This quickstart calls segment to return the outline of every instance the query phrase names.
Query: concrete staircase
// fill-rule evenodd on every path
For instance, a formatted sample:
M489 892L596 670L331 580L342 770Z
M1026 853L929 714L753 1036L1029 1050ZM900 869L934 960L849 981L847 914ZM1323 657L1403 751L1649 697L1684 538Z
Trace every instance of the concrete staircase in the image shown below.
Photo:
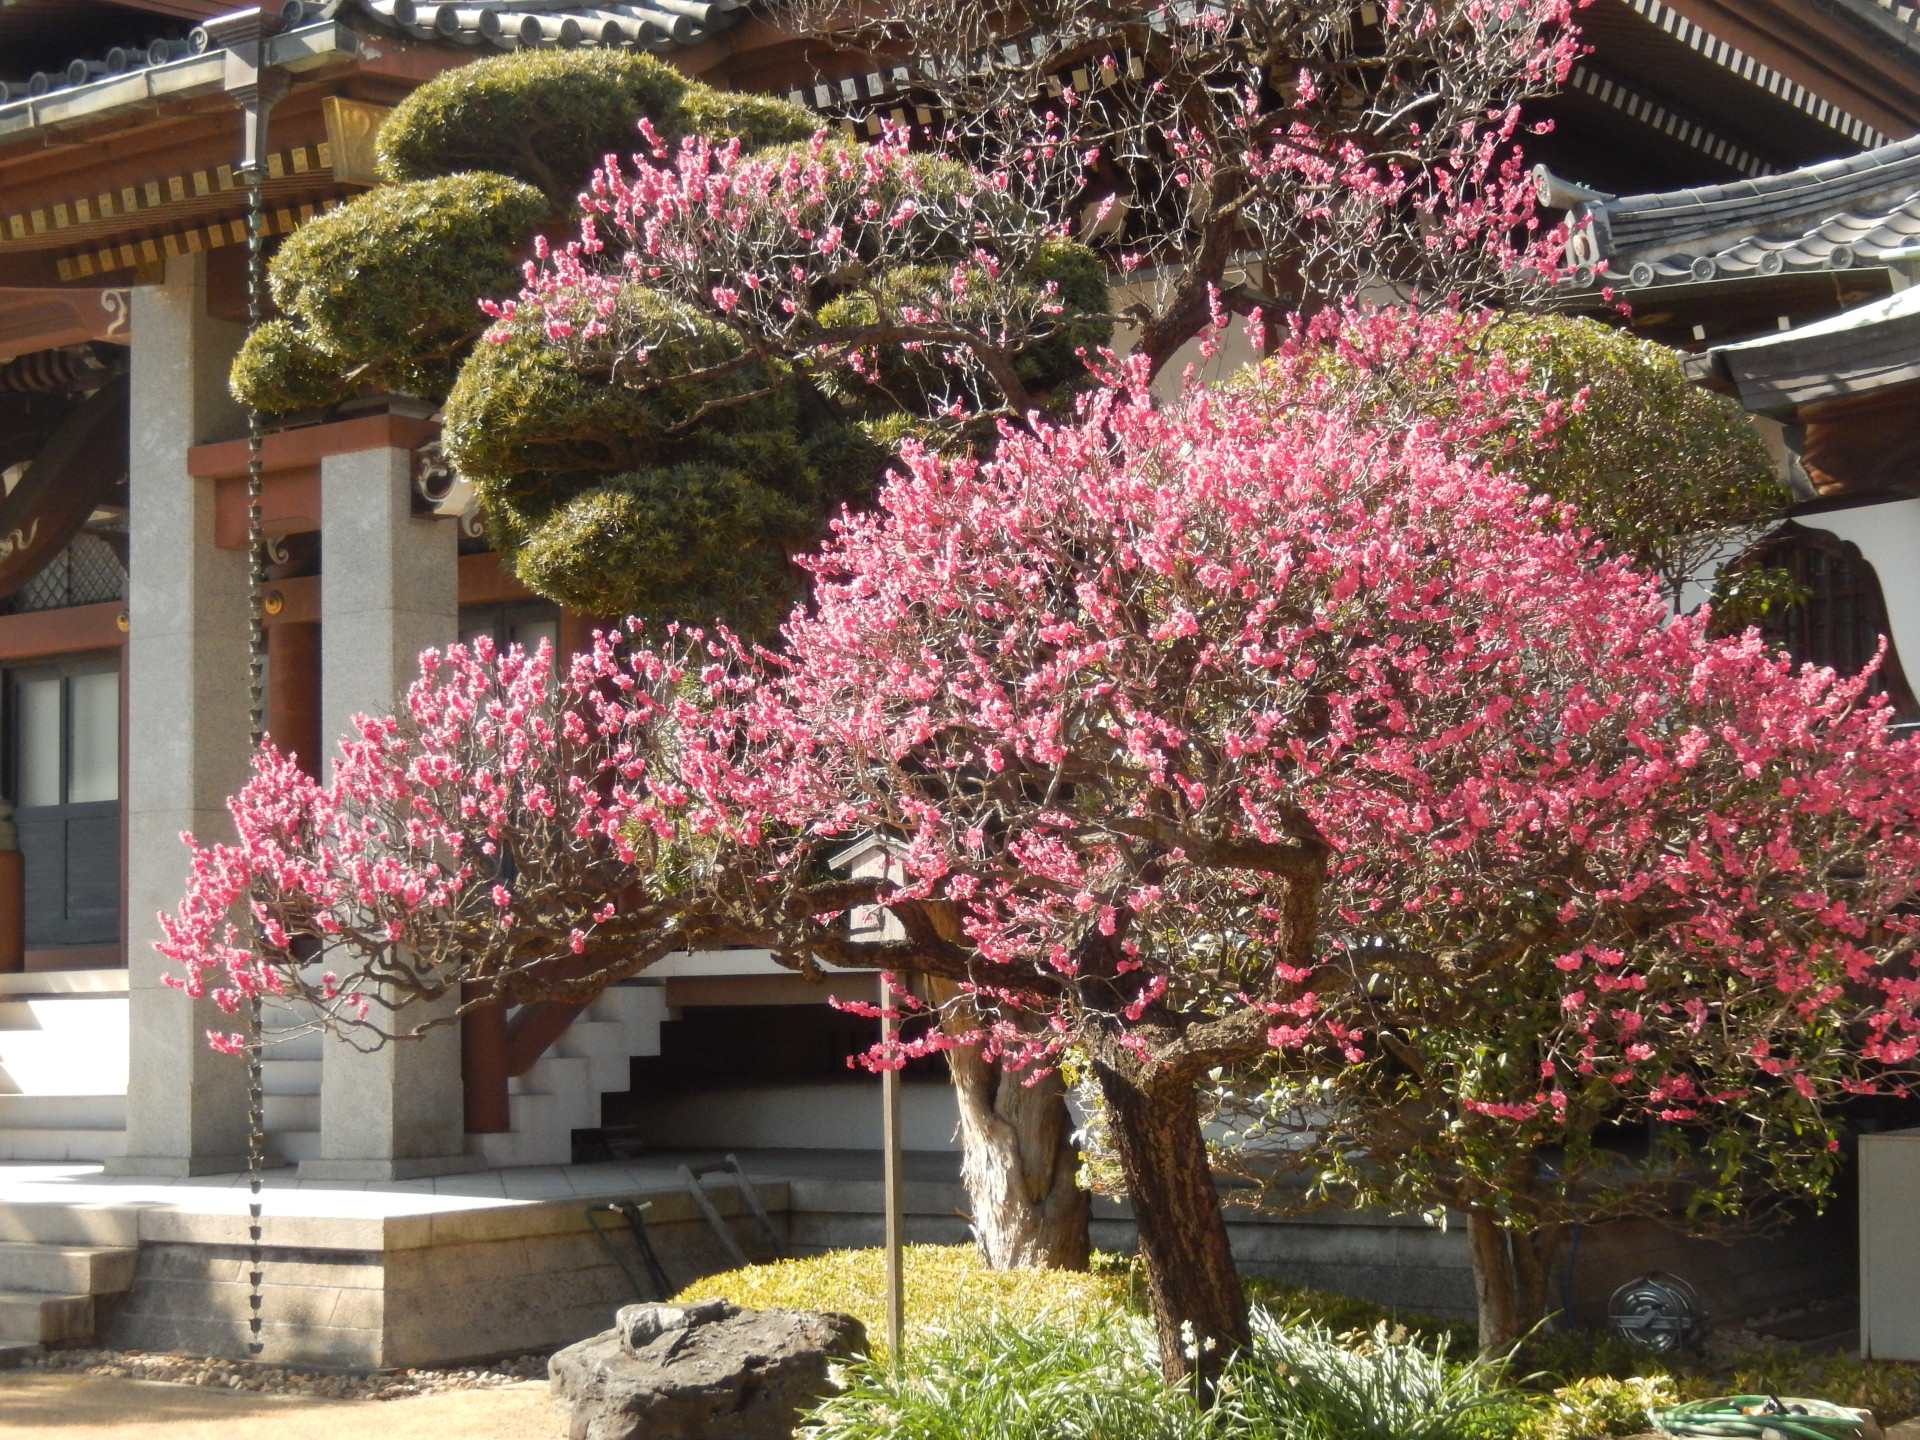
M127 972L118 968L0 974L0 1161L97 1161L125 1153L125 1099L128 1071L128 1013Z
M656 984L627 982L605 990L526 1074L509 1081L510 1132L468 1136L469 1149L497 1167L568 1164L572 1157L572 1131L601 1125L600 1096L630 1089L632 1057L660 1055L660 1027L667 1018L664 988Z
M263 1046L262 1061L263 1109L269 1156L289 1164L320 1157L320 1098L324 1037L318 1032L298 1035Z
M138 1243L138 1216L133 1210L101 1207L32 1204L0 1206L0 1351L41 1344L82 1344L93 1340L104 1315L104 1301L127 1291L133 1283Z
M565 1164L572 1160L572 1131L600 1126L600 1095L630 1089L630 1058L660 1054L660 1027L667 1017L663 989L657 985L620 984L603 993L526 1074L509 1081L511 1132L468 1136L469 1149L495 1167ZM263 1086L270 1153L289 1164L320 1156L320 1099L324 1037L305 1033L268 1045L263 1056ZM268 1028L285 1021L268 1016Z

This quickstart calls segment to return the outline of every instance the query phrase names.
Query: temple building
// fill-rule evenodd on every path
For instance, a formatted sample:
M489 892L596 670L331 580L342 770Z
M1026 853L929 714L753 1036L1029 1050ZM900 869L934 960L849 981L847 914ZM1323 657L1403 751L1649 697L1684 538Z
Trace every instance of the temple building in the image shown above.
M265 231L275 238L374 182L371 140L391 106L441 71L521 46L642 48L711 85L790 97L858 134L916 114L912 75L803 44L742 0L655 0L634 4L298 0L234 17L223 0L11 0L0 14L0 798L0 1172L39 1166L47 1185L21 1190L0 1173L0 1239L92 1246L113 1257L59 1291L0 1272L0 1341L86 1339L234 1352L244 1307L231 1278L237 1219L151 1210L173 1181L235 1175L248 1148L243 1067L204 1043L225 1017L164 983L156 916L179 902L188 874L181 832L218 836L247 766L247 422L226 384L247 320L240 97L262 69L281 80L265 163ZM1822 598L1793 641L1812 658L1869 653L1881 633L1920 656L1920 584L1903 549L1920 513L1911 459L1907 282L1920 253L1920 31L1912 10L1863 0L1598 0L1580 12L1593 48L1541 115L1555 126L1534 148L1581 219L1585 276L1632 298L1635 330L1702 351L1702 372L1778 424L1802 500L1779 544ZM869 1033L814 984L751 950L677 956L585 1009L527 1007L491 1036L456 1032L367 1054L311 1036L274 1049L266 1065L268 1143L274 1163L307 1182L511 1199L520 1173L608 1156L621 1140L662 1150L872 1151L880 1137L872 1084L845 1067ZM438 467L432 408L384 395L265 437L270 732L320 765L355 714L391 711L424 648L474 636L578 648L592 624L530 594L487 548L478 520ZM391 1209L358 1229L282 1216L278 1245L335 1258L346 1278L274 1331L278 1355L388 1364L506 1352L605 1307L602 1279L565 1304L521 1295L527 1326L433 1313L433 1285L386 1255L454 1244L452 1220L406 1228ZM1274 1268L1320 1284L1350 1280L1424 1309L1469 1310L1473 1295L1459 1238L1386 1222L1267 1247ZM477 1246L565 1232L572 1275L602 1266L573 1204L516 1229L474 1200L457 1243ZM908 1086L907 1148L951 1152L954 1109L937 1071ZM922 1234L958 1237L950 1179L932 1187ZM783 1190L793 1215L839 1213L795 1181ZM350 1322L346 1298L385 1296ZM1813 379L1822 355L1855 369ZM61 1206L55 1180L95 1209Z

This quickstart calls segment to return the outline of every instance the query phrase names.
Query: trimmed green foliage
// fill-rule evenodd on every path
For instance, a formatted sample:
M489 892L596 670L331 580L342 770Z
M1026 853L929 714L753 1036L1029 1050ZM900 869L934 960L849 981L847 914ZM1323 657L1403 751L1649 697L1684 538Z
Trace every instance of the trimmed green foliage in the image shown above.
M352 396L356 387L347 365L319 349L306 330L280 317L266 322L251 333L235 360L230 379L233 394L270 412L280 413L331 406Z
M696 134L714 138L737 138L748 152L808 139L820 125L814 114L789 102L761 95L716 90L693 83L682 96L677 110L668 116L667 134Z
M564 213L609 153L626 158L641 147L636 124L645 115L666 141L694 132L716 137L737 135L750 147L805 138L818 123L808 113L782 100L722 93L687 79L650 55L614 50L526 50L489 58L446 72L416 90L397 107L378 137L378 164L387 180L408 181L472 170L494 171L536 186L547 196L556 215Z
M1584 393L1584 401L1542 446L1518 435L1508 463L1524 483L1569 504L1607 545L1667 580L1671 589L1698 576L1724 536L1775 519L1792 500L1763 441L1738 404L1689 382L1677 352L1593 320L1548 315L1504 317L1487 331L1484 347L1527 362L1543 396L1569 405ZM1541 412L1529 406L1520 419L1531 423Z
M697 381L672 378L723 365L741 352L732 334L635 287L623 298L630 320L663 337L643 369L614 371L608 358L575 354L545 340L537 312L523 310L500 342L477 346L447 401L444 440L449 460L479 488L496 544L535 591L590 614L723 615L748 634L776 627L802 586L789 558L814 546L835 508L865 498L885 455L857 429L814 406L799 387L770 388L765 368L751 364Z
M274 301L288 320L255 332L236 365L233 380L236 395L269 411L284 412L365 385L435 399L443 395L485 321L476 298L510 289L517 280L515 252L548 209L536 189L498 174L470 173L375 189L301 227L280 247L269 272Z
M1079 1325L1098 1324L1120 1313L1127 1287L1123 1276L1054 1270L988 1271L974 1246L908 1245L905 1249L906 1334L911 1344L951 1326L958 1316L996 1317L1026 1328L1044 1323ZM860 1318L878 1352L885 1340L884 1251L865 1248L752 1266L706 1277L683 1289L676 1302L722 1297L749 1308L788 1308L838 1311Z
M1003 283L1018 286L1036 308L1044 302L1061 305L1063 322L1056 332L1016 353L1012 360L1019 379L1038 398L1055 403L1090 382L1091 375L1077 351L1093 352L1111 341L1111 321L1076 316L1103 316L1109 300L1105 266L1089 248L1069 240L1043 242L1026 274L1005 277ZM935 352L892 344L879 347L871 378L840 370L824 380L831 394L872 414L901 408L917 413L930 407L943 391L953 388L953 365ZM863 327L900 320L904 313L929 310L950 285L950 268L936 264L897 267L881 276L872 289L854 290L826 302L818 311L819 324L830 329ZM954 318L971 318L963 305Z
M530 234L569 218L578 195L607 156L632 156L643 116L668 144L690 135L738 139L749 152L792 147L812 137L818 121L779 99L716 91L643 54L532 49L489 58L439 75L398 105L378 136L380 172L390 181L301 228L271 261L272 292L282 315L251 338L232 371L234 394L272 413L326 407L364 390L388 390L444 402L448 459L478 487L495 544L536 592L594 614L725 620L749 635L770 633L805 587L790 557L814 547L839 508L867 500L898 437L919 431L928 391L946 388L934 367L891 358L907 382L899 395L841 389L845 412L811 380L772 361L739 364L741 338L639 286L629 288L601 347L548 340L538 315L525 308L499 344L475 344L485 325L478 301L513 294ZM1008 279L1039 303L1049 281L1069 314L1105 311L1105 271L1089 250L1063 241L1043 244L1029 274ZM1063 395L1085 378L1075 349L1106 343L1108 326L1083 320L1014 357L1023 383L1042 396ZM920 204L952 200L964 190L970 214L990 218L997 204L963 164L926 159L911 196ZM903 303L945 281L953 236L924 221L926 266L894 277ZM882 202L910 198L904 180Z

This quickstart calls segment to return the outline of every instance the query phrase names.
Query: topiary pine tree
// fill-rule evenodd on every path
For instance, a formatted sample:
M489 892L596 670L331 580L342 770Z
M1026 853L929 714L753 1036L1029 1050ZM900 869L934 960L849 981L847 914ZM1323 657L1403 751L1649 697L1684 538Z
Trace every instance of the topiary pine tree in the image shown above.
M331 407L364 390L388 390L446 404L448 454L480 490L494 543L534 591L587 613L724 619L748 634L769 631L804 585L788 558L820 541L832 513L868 497L896 439L952 407L951 367L925 348L875 338L876 368L862 376L802 358L731 315L652 276L628 273L616 307L622 346L559 345L538 305L525 309L484 346L482 301L514 292L529 252L545 255L544 233L570 230L598 166L644 145L656 162L690 139L744 162L785 155L815 134L815 118L782 100L716 91L645 55L598 51L519 51L445 73L396 107L378 138L381 185L301 228L278 251L269 274L279 316L252 335L233 368L235 394L271 413ZM916 242L874 269L813 274L804 309L845 340L896 335L902 307L924 304L975 242L971 217L998 213L988 183L962 165L893 156L892 169L912 168L928 213L952 223L912 226ZM987 407L1023 411L1085 375L1077 351L1105 341L1109 330L1091 318L1005 328L1006 306L989 304L974 319L977 334L996 323L1009 382ZM1051 295L1073 316L1098 317L1108 308L1104 269L1092 253L1057 236L1041 216L1018 214L1036 242L999 282L1037 315Z

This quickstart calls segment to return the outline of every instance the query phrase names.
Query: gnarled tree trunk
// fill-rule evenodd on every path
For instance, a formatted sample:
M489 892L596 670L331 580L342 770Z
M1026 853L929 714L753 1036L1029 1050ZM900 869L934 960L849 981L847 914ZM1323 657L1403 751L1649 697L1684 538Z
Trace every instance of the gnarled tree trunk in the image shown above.
M976 1045L946 1052L959 1110L963 1182L970 1198L974 1234L985 1262L993 1270L1024 1268L1085 1269L1088 1265L1090 1196L1077 1183L1078 1160L1063 1083L1057 1070L1029 1084L1028 1077L984 1058Z
M1056 1070L1036 1080L985 1058L976 1044L946 1051L959 1114L963 1182L969 1197L974 1234L983 1258L990 1269L1041 1268L1084 1270L1089 1262L1090 1195L1077 1184L1079 1156L1072 1140L1073 1121L1066 1104L1064 1083ZM942 1005L942 1028L955 1036L979 1030L979 1014L951 981L930 981L931 996ZM948 939L958 937L958 922L946 906L934 915L936 925Z
M1468 1233L1478 1309L1480 1351L1484 1354L1503 1353L1547 1317L1552 1266L1561 1236L1560 1227L1541 1226L1525 1232L1504 1224L1496 1212L1478 1207L1468 1207Z
M1140 1251L1160 1345L1163 1372L1172 1382L1197 1377L1204 1386L1251 1337L1248 1308L1237 1273L1202 1134L1198 1099L1193 1082L1168 1066L1154 1066L1110 1043L1099 1046L1092 1066L1108 1111L1109 1134L1123 1173L1138 1230Z

